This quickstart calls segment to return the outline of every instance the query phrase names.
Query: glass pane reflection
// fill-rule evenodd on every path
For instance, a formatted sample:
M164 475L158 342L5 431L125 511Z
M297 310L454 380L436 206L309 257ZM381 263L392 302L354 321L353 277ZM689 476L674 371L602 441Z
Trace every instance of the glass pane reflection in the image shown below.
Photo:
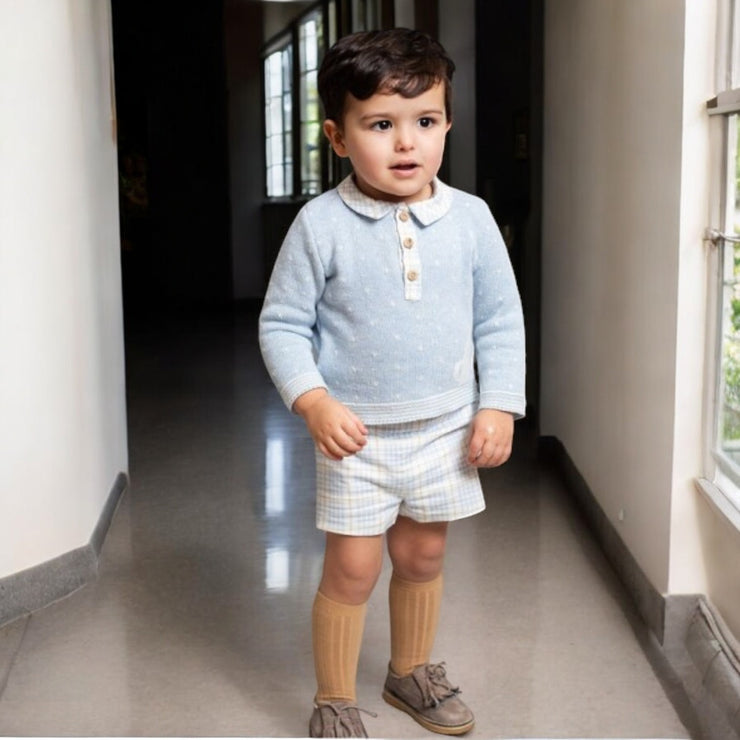
M289 554L287 550L282 548L269 548L266 553L266 561L265 584L267 590L283 592L287 590L290 582Z
M285 464L284 443L282 438L267 438L265 454L265 511L267 516L276 516L282 514L285 510Z

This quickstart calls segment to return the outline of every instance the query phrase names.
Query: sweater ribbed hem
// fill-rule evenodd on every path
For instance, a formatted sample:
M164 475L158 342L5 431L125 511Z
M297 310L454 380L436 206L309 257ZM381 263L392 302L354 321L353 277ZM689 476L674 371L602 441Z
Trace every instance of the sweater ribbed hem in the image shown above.
M293 405L298 398L309 391L318 388L328 388L320 373L316 372L311 372L299 376L291 381L279 390L281 396L288 409L292 410Z
M338 398L348 407L366 424L375 425L403 423L433 418L456 410L477 400L478 394L475 385L462 387L431 397L409 401L385 403L356 403Z
M496 391L489 391L480 393L479 408L495 409L512 413L516 419L524 418L526 410L526 401L523 395Z

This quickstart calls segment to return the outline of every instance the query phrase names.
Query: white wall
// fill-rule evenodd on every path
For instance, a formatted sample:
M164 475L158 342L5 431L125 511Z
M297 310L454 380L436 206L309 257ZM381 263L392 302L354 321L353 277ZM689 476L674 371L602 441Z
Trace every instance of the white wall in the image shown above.
M109 2L103 0L0 0L0 242L0 573L1 578L87 544L118 473L127 469L124 369L122 330L116 148L112 124Z
M740 534L696 490L695 479L705 474L705 365L712 255L702 240L704 230L710 223L719 185L721 149L720 121L706 116L706 101L714 95L717 1L713 0L552 0L546 3L542 392L542 432L559 438L639 564L660 593L706 593L736 635L740 635Z
M560 439L611 521L656 588L663 593L668 589L676 366L677 282L680 233L684 3L672 0L550 0L545 7L544 169L541 432Z
M717 163L712 162L710 126L719 124L718 120L710 121L706 111L706 101L715 95L716 3L712 0L686 0L683 115L682 179L677 310L677 342L674 446L671 561L669 592L708 592L699 523L701 501L693 480L703 474L704 428L703 421L706 379L704 378L708 300L708 258L711 253L703 241L703 232L710 223L710 206L715 176L719 187Z

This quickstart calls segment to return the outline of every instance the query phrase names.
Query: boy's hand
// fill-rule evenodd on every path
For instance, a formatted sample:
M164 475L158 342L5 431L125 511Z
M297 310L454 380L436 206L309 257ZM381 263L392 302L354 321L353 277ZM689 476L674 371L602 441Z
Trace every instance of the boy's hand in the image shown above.
M476 467L496 467L507 461L511 453L514 428L514 420L511 413L490 409L480 409L473 420L471 437L468 453L468 462Z
M367 429L360 419L343 404L330 396L324 388L310 390L298 398L293 405L293 410L303 418L310 433L320 452L330 459L339 460L356 453L364 447L367 441Z

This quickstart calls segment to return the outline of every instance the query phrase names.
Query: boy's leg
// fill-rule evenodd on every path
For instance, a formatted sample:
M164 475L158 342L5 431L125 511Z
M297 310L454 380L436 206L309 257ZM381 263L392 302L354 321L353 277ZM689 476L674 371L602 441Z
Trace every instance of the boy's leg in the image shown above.
M437 628L442 592L442 569L446 543L447 523L419 523L405 517L399 517L396 523L388 532L388 545L393 567L389 596L391 624L391 663L382 696L387 702L406 712L427 729L449 735L457 735L467 733L474 725L474 715L458 696L460 690L449 683L443 664L431 665L430 658Z
M382 564L382 536L356 537L327 533L323 573L312 611L314 661L318 688L316 696L316 704L326 704L338 701L356 703L356 675L365 617L366 603L378 578Z
M398 675L408 675L418 666L429 662L438 624L443 584L442 569L446 545L447 523L422 524L400 515L387 534L389 552L393 565L389 594L391 625L391 669Z

